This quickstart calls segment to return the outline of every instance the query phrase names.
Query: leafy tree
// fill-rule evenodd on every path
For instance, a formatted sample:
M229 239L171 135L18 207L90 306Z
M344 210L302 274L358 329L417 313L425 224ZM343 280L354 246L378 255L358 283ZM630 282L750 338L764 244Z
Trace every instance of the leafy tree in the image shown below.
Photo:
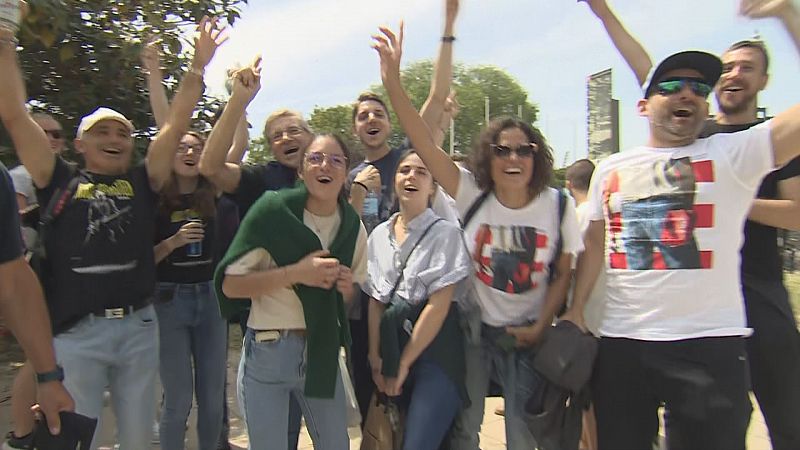
M140 49L145 41L152 37L161 42L167 87L174 90L190 61L190 42L184 36L203 15L216 15L232 23L240 16L239 6L248 0L30 0L30 10L18 35L21 47L19 55L31 106L54 114L71 136L81 118L99 106L111 107L123 113L138 127L137 147L141 152L155 132L139 58ZM218 100L205 95L196 111L196 129L208 129L219 105ZM7 133L3 130L0 145L10 145Z
M457 98L460 105L460 112L455 121L455 150L465 154L470 152L473 140L484 125L485 111L485 99L489 97L490 109L490 117L505 115L517 116L520 105L522 109L521 118L531 123L535 122L538 110L537 106L529 101L527 91L510 75L501 69L491 66L471 66L455 65L453 72L453 88L457 93ZM317 132L337 132L354 143L351 130L351 105L339 105L326 108L317 107L312 113L310 122ZM401 76L404 87L415 106L420 109L428 95L434 67L433 61L419 61L411 64L403 70ZM396 119L392 114L393 135L390 139L390 146L398 146L404 137L402 130ZM383 86L375 85L369 89L388 100ZM445 139L445 148L449 144L449 129Z

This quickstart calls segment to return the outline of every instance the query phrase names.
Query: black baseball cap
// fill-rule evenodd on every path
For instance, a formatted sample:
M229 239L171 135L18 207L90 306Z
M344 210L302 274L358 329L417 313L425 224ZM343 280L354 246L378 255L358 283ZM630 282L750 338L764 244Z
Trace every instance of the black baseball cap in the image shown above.
M643 92L646 99L649 95L654 84L660 81L667 72L679 69L692 69L698 71L709 86L715 86L722 73L722 62L718 57L710 53L699 51L684 51L672 55L663 60L655 69L651 71L643 85Z

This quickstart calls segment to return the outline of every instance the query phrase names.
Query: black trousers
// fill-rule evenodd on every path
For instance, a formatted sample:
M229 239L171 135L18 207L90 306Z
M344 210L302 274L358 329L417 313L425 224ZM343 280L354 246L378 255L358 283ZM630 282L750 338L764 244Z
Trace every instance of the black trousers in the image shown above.
M747 349L753 390L765 419L774 450L793 450L800 449L800 334L789 300L788 294L782 283L775 281L767 281L743 275L742 282L748 321L748 326L754 329L752 336L747 339Z
M665 423L668 448L672 450L744 450L746 432L752 410L748 395L749 382L744 339L740 337L690 339L665 342L645 341L617 338L602 338L591 383L597 420L599 450L652 450L659 426L657 411L661 404L665 404Z
M352 343L350 350L350 361L352 372L352 380L362 419L362 427L368 411L371 397L376 388L372 378L372 374L368 359L368 353L369 345L367 316L369 297L362 292L360 297L355 301L361 301L361 320L349 320Z

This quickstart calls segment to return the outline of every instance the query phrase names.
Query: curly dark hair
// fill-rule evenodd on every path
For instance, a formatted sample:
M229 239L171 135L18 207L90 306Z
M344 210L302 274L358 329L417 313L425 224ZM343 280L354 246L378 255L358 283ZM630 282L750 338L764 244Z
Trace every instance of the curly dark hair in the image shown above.
M533 156L533 172L528 183L529 193L533 199L540 194L549 184L553 175L553 169L554 161L551 148L542 134L538 129L519 119L511 117L499 117L491 120L487 127L482 131L474 147L470 157L469 166L479 187L484 190L493 190L495 186L494 181L491 176L491 163L494 156L491 145L496 144L500 133L506 129L515 128L520 129L527 137L529 141L537 145L538 149Z

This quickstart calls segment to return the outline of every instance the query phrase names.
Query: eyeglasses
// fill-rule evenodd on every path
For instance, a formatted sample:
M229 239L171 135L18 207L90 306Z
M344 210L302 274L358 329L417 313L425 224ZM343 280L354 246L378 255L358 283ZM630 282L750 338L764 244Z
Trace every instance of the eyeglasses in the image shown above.
M177 153L179 154L183 154L187 153L190 149L195 153L202 153L203 149L203 145L191 145L180 143L177 148Z
M348 158L343 155L335 154L331 154L320 152L311 152L306 154L305 159L309 164L315 166L319 166L323 164L323 162L327 160L330 165L337 168L345 168L348 162Z
M538 145L534 143L524 143L515 148L504 145L494 144L490 144L490 147L493 151L495 156L502 158L509 158L512 152L516 154L520 158L527 158L532 157L534 153L538 150Z
M283 138L284 134L289 136L291 138L295 138L301 135L305 130L302 128L293 126L283 130L276 131L270 136L270 140L273 144Z
M53 139L59 139L63 138L63 131L59 129L54 129L50 130L46 129L43 129L44 132Z
M703 98L707 98L714 88L701 79L686 77L681 77L679 78L672 78L660 81L655 87L655 92L663 96L672 95L678 93L688 86L695 95Z

